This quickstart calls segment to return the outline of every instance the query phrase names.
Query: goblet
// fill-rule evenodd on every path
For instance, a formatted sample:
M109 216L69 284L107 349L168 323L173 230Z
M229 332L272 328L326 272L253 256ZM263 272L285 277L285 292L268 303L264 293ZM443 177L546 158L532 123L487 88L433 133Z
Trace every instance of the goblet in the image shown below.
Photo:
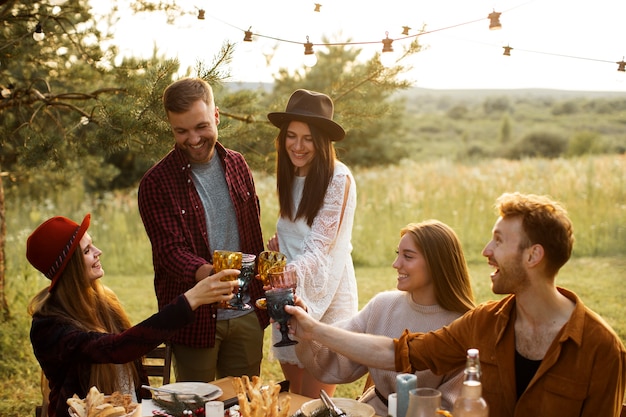
M270 269L273 271L279 271L285 268L286 262L286 256L280 252L274 251L264 251L259 254L258 263L258 275L264 286L270 285L268 272L269 273Z
M294 292L297 286L297 275L296 271L295 266L290 264L291 265L286 265L284 269L280 271L276 271L272 269L269 270L269 276L270 286L273 288L292 288Z
M252 254L242 254L242 264L239 276L238 277L238 289L236 295L236 297L231 300L231 306L239 310L248 310L252 308L251 306L243 301L244 294L247 290L249 284L255 273L255 262L256 256Z
M265 292L267 308L269 315L272 319L280 324L281 340L273 345L275 347L287 346L297 344L298 342L289 338L288 331L288 321L291 315L284 310L285 305L294 305L293 292L293 288L275 288Z
M213 263L214 272L217 273L225 269L237 269L241 271L243 254L240 252L221 250L214 250ZM223 309L234 309L228 301L223 301L218 304L218 308ZM236 280L238 276L232 275L228 276L222 277L221 281Z

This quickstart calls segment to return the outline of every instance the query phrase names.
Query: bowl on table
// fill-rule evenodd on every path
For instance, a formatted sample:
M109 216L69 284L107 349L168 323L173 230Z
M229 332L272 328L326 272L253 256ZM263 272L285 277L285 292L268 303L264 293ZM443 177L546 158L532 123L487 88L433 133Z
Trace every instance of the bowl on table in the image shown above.
M356 401L357 400L346 398L331 398L335 405L344 411L348 417L372 417L376 414L374 408L368 404ZM300 409L306 417L311 417L315 411L323 407L325 407L321 399L315 399L302 404Z

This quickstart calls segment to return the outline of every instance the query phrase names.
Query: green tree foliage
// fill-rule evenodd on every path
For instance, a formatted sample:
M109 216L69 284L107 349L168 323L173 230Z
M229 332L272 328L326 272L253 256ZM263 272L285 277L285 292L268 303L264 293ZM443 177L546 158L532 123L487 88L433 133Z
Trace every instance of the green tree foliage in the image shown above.
M464 118L465 118L468 113L468 109L466 106L462 105L455 105L446 112L447 116L452 119L456 120L460 120Z
M583 131L575 134L570 140L567 152L567 156L579 156L587 154L598 154L606 152L607 148L599 134L595 132Z
M106 71L100 64L106 60L106 55L93 40L98 39L106 40L106 36L97 30L88 9L77 0L69 0L60 8L55 8L46 2L27 2L7 1L0 7L0 17L4 23L0 31L0 83L3 92L0 104L0 136L3 144L0 154L0 166L11 174L9 178L19 183L32 185L37 173L42 171L57 172L75 167L75 161L80 158L97 160L85 138L90 130L89 123L94 117L98 102L102 96L116 94L121 90L116 87L106 87ZM36 28L39 24L45 38L37 43L32 35ZM63 180L60 174L57 179Z
M500 129L500 144L506 144L510 143L512 134L512 127L510 117L508 114L504 114L502 118Z
M508 97L489 97L484 101L483 105L483 109L486 114L499 113L507 111L511 109L511 105L510 101Z
M567 150L568 142L566 138L558 134L547 132L533 132L526 135L505 150L505 157L512 159L517 159L537 157L556 158L564 155Z
M556 116L563 115L571 115L577 113L579 110L579 102L575 100L569 100L557 104L552 107L552 114Z
M161 102L162 91L170 83L179 69L178 61L163 59L156 50L152 58L145 60L130 58L117 65L113 62L118 50L113 46L103 47L112 36L100 30L86 0L67 0L57 8L46 2L6 2L0 9L0 15L4 23L0 32L0 87L3 93L0 103L0 138L2 142L0 165L7 174L5 186L29 195L45 195L67 185L72 172L81 172L88 190L104 190L134 186L147 168L172 147L171 135L165 122ZM226 43L215 54L212 64L198 63L194 73L217 86L229 74L223 70L232 57L233 46ZM46 38L38 43L31 37L35 26L39 21ZM113 6L108 21L114 26L116 10Z

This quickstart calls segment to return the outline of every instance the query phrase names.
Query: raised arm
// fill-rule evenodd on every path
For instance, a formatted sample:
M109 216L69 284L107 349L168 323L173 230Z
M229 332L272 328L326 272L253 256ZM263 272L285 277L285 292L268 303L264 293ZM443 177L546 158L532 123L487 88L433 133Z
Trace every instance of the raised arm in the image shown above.
M301 308L293 306L286 306L285 310L292 315L290 322L291 333L304 340L314 340L326 346L330 349L345 356L351 360L369 367L395 371L395 355L394 340L390 337L353 332L342 329L317 321Z

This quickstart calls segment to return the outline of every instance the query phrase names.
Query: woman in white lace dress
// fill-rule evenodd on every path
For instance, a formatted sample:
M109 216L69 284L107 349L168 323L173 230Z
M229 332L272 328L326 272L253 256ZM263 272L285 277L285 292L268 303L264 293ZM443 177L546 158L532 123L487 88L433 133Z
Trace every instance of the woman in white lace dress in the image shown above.
M332 120L334 109L333 101L326 94L300 89L291 95L285 112L268 113L268 119L281 130L276 138L277 160L277 188L280 210L276 233L268 243L269 250L279 250L287 256L288 263L295 266L298 278L296 293L307 305L312 316L326 323L332 323L353 316L358 310L358 294L351 254L352 249L351 236L356 203L356 185L349 168L337 159L333 142L344 139L345 131L341 126ZM302 365L297 357L293 346L272 348L273 355L280 361L285 378L289 380L292 392L317 399L322 388L332 396L337 385L320 383ZM272 327L274 341L280 340L280 333Z

